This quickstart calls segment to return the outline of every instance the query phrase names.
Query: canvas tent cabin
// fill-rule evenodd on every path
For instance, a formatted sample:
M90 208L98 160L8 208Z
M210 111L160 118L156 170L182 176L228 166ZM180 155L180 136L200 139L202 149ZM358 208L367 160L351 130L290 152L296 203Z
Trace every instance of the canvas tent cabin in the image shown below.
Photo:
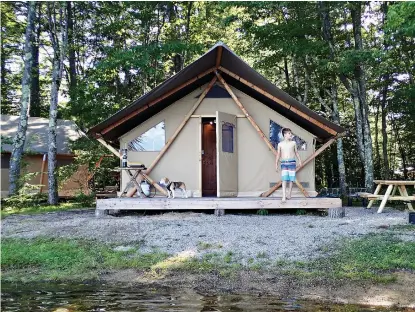
M44 156L48 154L48 136L49 120L45 118L29 117L25 144L22 171L26 170L27 173L39 173L27 182L32 185L44 185L41 191L47 193L48 189L47 184L47 157ZM69 142L80 138L83 134L71 120L57 120L57 166L67 165L73 162L74 156L69 147ZM80 191L88 193L87 181L88 175L87 167L80 167L67 181L66 179L58 193L60 197L68 197L73 196ZM1 196L4 197L8 195L9 191L9 168L12 145L2 143L1 150ZM13 140L18 128L18 124L19 116L1 115L1 131L2 141L6 138ZM43 167L44 173L42 178L41 172ZM40 191L40 190L40 187L32 191ZM44 157L45 162L42 166Z
M314 155L316 140L326 142L346 131L342 127L325 119L278 88L258 73L230 50L227 46L220 42L201 57L151 91L137 99L131 104L88 131L114 152L122 148L128 148L128 160L135 163L142 163L148 168L147 172L154 182L168 176L169 180L186 182L189 197L258 197L280 181L280 174L275 171L275 149L281 127L288 127L293 131L302 160L312 159L297 175L298 180L310 196L316 196ZM121 190L125 187L129 179L124 171L121 178ZM292 196L305 196L295 185ZM269 196L281 196L280 188Z

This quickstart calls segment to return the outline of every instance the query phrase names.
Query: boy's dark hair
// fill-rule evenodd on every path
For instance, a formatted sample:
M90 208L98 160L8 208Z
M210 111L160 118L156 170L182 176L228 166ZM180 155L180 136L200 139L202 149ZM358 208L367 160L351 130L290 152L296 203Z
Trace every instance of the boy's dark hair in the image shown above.
M283 128L282 130L282 134L284 137L285 133L290 132L292 132L291 129L287 128Z

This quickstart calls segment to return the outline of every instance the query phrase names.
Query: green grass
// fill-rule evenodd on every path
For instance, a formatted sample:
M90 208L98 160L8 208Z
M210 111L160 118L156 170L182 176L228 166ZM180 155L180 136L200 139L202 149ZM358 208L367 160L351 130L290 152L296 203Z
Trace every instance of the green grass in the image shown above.
M273 261L263 253L258 253L257 259L251 258L246 266L243 266L233 252L212 252L205 254L200 258L183 255L170 255L156 250L147 254L140 253L140 243L130 244L133 248L127 251L114 251L115 245L105 244L92 240L73 240L58 238L19 239L7 238L2 240L1 249L2 280L7 281L26 282L48 280L70 280L83 281L93 279L98 279L100 275L112 270L133 269L141 270L159 275L170 272L200 273L207 274L214 273L224 277L231 277L243 270L257 270L277 275L282 274L304 279L324 278L330 280L349 280L360 281L365 280L385 283L393 281L396 277L391 273L402 270L415 272L415 242L402 241L390 234L376 234L357 239L338 242L325 250L328 255L312 261Z
M101 244L91 240L77 240L44 238L40 238L31 240L27 239L11 239L7 238L2 240L1 249L2 259L1 257L2 277L3 280L28 282L38 280L83 280L94 279L98 277L100 273L113 269L123 269L127 268L148 269L152 266L166 259L168 255L160 252L155 252L148 254L139 254L139 245L128 251L113 251L113 246Z
M222 244L216 244L208 243L200 241L199 241L197 245L199 251L200 250L204 250L216 248L221 248L223 247Z
M403 225L394 225L389 228L389 230L406 231L411 231L415 232L415 224L407 224Z
M50 212L63 211L73 209L85 208L84 207L81 203L71 202L73 203L69 202L67 203L62 203L58 205L45 205L33 206L14 208L16 207L8 207L1 210L1 218L4 218L10 215L17 214L40 214Z
M367 280L371 280L379 282L389 282L394 280L392 272L403 270L415 271L415 242L408 242L402 241L390 235L368 235L360 239L350 240L340 243L336 246L337 250L333 255L313 261L304 266L303 262L299 267L304 268L313 273L336 279Z

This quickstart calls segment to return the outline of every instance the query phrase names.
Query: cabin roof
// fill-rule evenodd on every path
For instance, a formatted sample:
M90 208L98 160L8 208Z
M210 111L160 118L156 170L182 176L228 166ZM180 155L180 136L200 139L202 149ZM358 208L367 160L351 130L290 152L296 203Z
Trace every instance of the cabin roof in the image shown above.
M152 90L135 100L131 104L120 110L105 120L91 128L87 133L96 137L101 137L109 142L116 143L120 137L173 103L210 81L215 75L216 69L228 84L238 89L274 110L314 135L321 141L325 141L337 134L344 133L345 129L321 116L276 86L252 68L223 43L219 42L199 58Z

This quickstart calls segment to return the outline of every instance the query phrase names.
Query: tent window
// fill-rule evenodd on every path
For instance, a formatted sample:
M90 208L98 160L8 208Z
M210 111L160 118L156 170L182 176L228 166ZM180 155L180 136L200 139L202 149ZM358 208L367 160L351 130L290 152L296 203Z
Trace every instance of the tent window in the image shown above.
M161 150L165 144L165 122L163 121L156 125L128 143L128 150L131 151L161 151Z
M234 149L233 150L234 142L234 125L230 123L224 122L222 125L222 151L225 152L229 153L233 153Z
M277 148L278 143L283 140L282 133L281 131L283 127L276 123L272 120L270 120L270 133L269 135L271 143L275 149L276 148ZM293 140L296 142L298 150L305 151L307 150L307 142L306 142L298 136L293 133Z

